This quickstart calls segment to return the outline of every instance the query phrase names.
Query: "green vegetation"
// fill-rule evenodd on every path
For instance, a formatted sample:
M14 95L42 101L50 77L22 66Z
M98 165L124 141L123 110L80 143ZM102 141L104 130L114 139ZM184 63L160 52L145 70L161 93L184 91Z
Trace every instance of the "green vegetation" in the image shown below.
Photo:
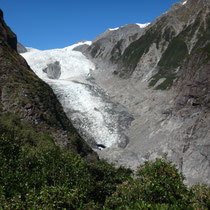
M186 43L178 37L175 37L170 43L167 49L166 50L163 54L158 64L159 70L151 79L149 86L154 86L161 78L165 78L164 82L163 82L155 88L157 89L164 90L170 89L173 84L173 83L177 76L176 75L176 68L180 66L183 62L183 61L188 55L188 49Z
M143 55L144 54L148 52L151 45L156 42L158 43L158 39L159 41L161 36L161 31L157 30L149 30L149 31L139 39L130 44L130 45L125 51L121 57L121 59L123 62L123 68L125 72L121 72L121 74L126 74L131 75L136 67L139 61Z
M14 136L8 133L0 134L0 207L4 209L23 209L36 208L40 209L47 208L57 208L78 209L87 206L91 206L96 203L104 203L106 197L111 195L116 190L116 185L121 183L127 179L130 175L131 171L121 167L117 169L104 161L92 163L87 162L78 155L74 155L68 151L64 151L55 146L47 149L44 151L40 150L30 154L19 144L20 140Z
M159 60L158 66L162 67L161 68L161 69L165 68L163 69L177 68L181 64L184 59L188 54L188 49L186 43L182 40L178 38L174 38L170 43L168 47L164 53L163 54L160 61Z
M206 47L205 46L209 44L210 40L210 14L207 18L206 16L206 21L205 23L203 22L200 24L199 29L198 37L196 38L198 38L196 43L193 49L193 51L194 51L200 48L205 49L206 49ZM200 15L202 18L202 13ZM208 52L208 50L206 51ZM207 48L208 49L208 46Z
M156 44L157 49L159 49L161 40L162 41L167 42L171 40L175 35L175 34L174 30L170 27L166 28L166 31L165 29L163 34L162 30L164 26L167 19L166 17L163 17L156 25L152 27L142 36L137 40L131 43L126 49L123 54L120 58L121 64L122 62L120 69L120 76L122 77L131 75L137 66L138 63L142 56L148 52L152 44Z
M178 171L175 167L171 162L166 162L165 158L157 159L156 158L156 162L148 161L144 164L140 166L137 172L137 178L133 180L129 180L118 186L118 187L115 193L107 199L105 205L110 209L194 209L194 207L199 206L200 209L207 209L210 204L210 188L203 186L198 185L190 189L189 190L183 182L184 178Z
M39 79L28 66L25 60L21 56L11 49L6 44L2 43L0 45L0 70L0 93L1 97L0 104L0 130L4 130L14 132L19 138L23 144L27 143L31 149L31 145L36 147L40 144L41 149L41 145L45 143L43 139L47 136L54 140L52 141L63 145L68 144L68 148L71 148L71 151L87 157L91 159L97 159L97 155L92 150L89 146L80 136L77 131L69 120L64 112L62 107L49 85Z
M178 171L172 163L166 161L165 158L158 159L154 162L149 161L139 167L136 178L133 178L131 170L122 167L117 168L103 160L92 163L86 161L78 155L73 155L70 151L63 150L53 144L48 148L30 153L20 143L18 137L7 132L1 133L0 136L0 209L208 209L210 202L209 196L210 190L207 186L198 185L188 189L183 182L184 178Z
M54 148L55 145L53 137L45 131L41 131L28 123L26 123L16 114L6 112L8 113L1 114L0 117L0 128L1 132L11 133L10 134L10 136L14 136L19 142L18 143L21 147L29 153L35 153L38 151L43 151L43 152L49 149Z
M161 73L160 71L152 77L150 82L149 84L150 88L151 86L155 86L155 85L160 79L164 78L165 80L160 84L156 87L156 89L163 90L165 90L170 89L173 84L174 81L177 77L175 73L171 73L170 71L168 72L164 72L162 75Z
M165 78L164 82L157 86L156 89L165 90L170 89L173 84L174 81L177 77L176 68L182 65L184 60L187 58L188 54L188 49L186 44L196 33L197 37L197 41L193 49L192 48L192 53L199 50L205 53L207 53L207 58L206 62L210 61L210 44L209 46L210 38L210 29L209 31L210 25L210 17L206 17L206 23L202 22L202 12L201 12L196 19L193 24L192 24L188 26L176 37L171 41L168 47L161 57L161 59L158 64L159 69L157 73L152 77L150 81L149 86L155 86L159 79L164 78ZM166 40L170 39L168 35L168 29L164 32L164 36Z

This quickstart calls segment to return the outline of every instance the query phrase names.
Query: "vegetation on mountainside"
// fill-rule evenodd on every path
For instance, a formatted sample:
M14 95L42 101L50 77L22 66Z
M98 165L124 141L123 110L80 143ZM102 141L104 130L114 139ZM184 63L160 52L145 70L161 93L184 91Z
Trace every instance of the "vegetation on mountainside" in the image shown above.
M195 36L196 36L195 40L197 40L191 52L191 54L199 50L209 53L210 29L210 17L206 17L205 23L202 19L202 11L197 17L193 23L189 25L176 37L170 42L168 47L164 53L163 54L160 61L159 60L158 67L159 69L157 73L152 77L150 81L149 86L155 86L159 79L164 78L166 79L160 84L155 88L158 89L165 90L170 89L171 85L172 87L174 81L177 77L177 68L181 66L182 66L183 62L188 56L189 52L188 51L187 43L190 43L190 39L191 39ZM207 63L210 58L210 56L209 55L206 61Z
M33 143L37 141L37 139L42 139L42 136L49 136L58 144L62 146L67 145L73 152L80 153L81 156L86 156L90 155L92 159L97 159L97 156L87 144L80 136L70 121L66 116L61 105L50 87L44 82L36 76L28 66L25 60L13 50L3 43L1 43L0 46L0 94L1 98L0 103L0 128L5 127L5 129L12 132L16 129L15 133L19 136L31 135L31 139ZM22 130L22 127L27 128L27 132ZM7 125L4 123L8 122ZM25 137L20 139L24 139Z
M170 43L168 47L164 53L163 54L158 64L159 69L158 73L153 76L150 81L149 86L153 86L157 83L159 79L164 78L165 78L164 82L163 82L155 88L158 89L165 90L170 88L173 84L173 82L176 78L176 68L180 66L188 54L188 49L186 43L182 40L178 38L174 38Z
M138 40L131 43L129 47L127 48L126 49L121 57L122 65L123 72L120 72L121 77L122 76L125 74L126 75L131 75L136 67L139 61L143 55L144 54L148 52L151 45L156 42L158 43L160 39L161 33L161 31L153 30L149 30L141 37Z
M92 163L86 161L78 155L73 155L70 151L63 150L53 144L49 143L50 147L46 145L45 150L34 150L34 152L29 152L24 146L20 144L21 140L15 135L8 132L0 133L0 208L3 209L96 209L199 209L208 209L210 202L210 190L208 187L199 185L189 189L186 186L183 182L184 178L170 162L166 162L164 158L158 159L154 162L149 161L139 167L137 174L137 178L133 178L130 170L122 167L116 168L111 164L109 164L105 161L99 161Z
M116 169L111 165L103 161L91 163L87 162L78 155L74 155L68 151L62 150L58 147L52 144L48 148L47 143L45 150L36 150L28 152L27 148L19 143L22 141L16 136L7 132L5 132L0 135L0 208L13 209L40 208L61 208L76 209L87 206L91 206L95 203L104 203L106 197L111 195L115 190L117 184L120 184L126 180L130 176L131 172L129 169L120 168Z
M162 39L165 39L166 41L170 39L174 36L174 31L170 28L168 27L162 34L162 29L163 29L166 18L162 18L162 20L158 22L156 26L155 27L151 27L146 33L137 40L131 43L126 49L119 59L121 63L119 66L119 76L124 77L130 76L133 72L137 66L138 63L144 54L146 54L149 50L152 44L156 44L157 49L159 49L159 46Z

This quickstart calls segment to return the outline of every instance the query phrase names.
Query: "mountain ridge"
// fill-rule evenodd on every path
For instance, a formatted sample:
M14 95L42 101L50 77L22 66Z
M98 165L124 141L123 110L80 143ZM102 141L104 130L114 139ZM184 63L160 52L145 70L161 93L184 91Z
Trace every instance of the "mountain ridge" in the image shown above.
M71 82L83 85L104 102L104 92L111 108L107 109L105 104L105 111L112 114L117 122L119 134L125 135L125 141L120 139L120 143L106 146L101 143L97 145L103 145L102 150L96 150L100 157L120 165L122 164L133 169L146 160L152 160L167 153L168 159L172 160L187 178L187 184L193 184L199 182L209 183L210 172L209 167L210 159L208 150L210 146L209 140L210 136L209 95L210 84L209 77L209 23L210 5L208 0L189 0L175 3L170 10L159 17L146 27L141 28L135 24L131 24L107 31L96 38L89 46L85 44L78 46L72 50L82 52L90 61L94 63L96 68L89 71L87 75ZM88 117L75 123L81 127L90 123ZM91 107L93 113L100 114L100 107ZM92 142L97 140L86 135L84 136ZM61 88L58 92L58 96L62 95L65 91ZM80 113L70 108L69 114ZM101 118L108 122L110 121L102 114ZM113 132L108 123L108 132ZM111 127L116 126L112 120ZM116 111L124 117L116 115Z
M98 40L83 53L97 65L97 71L92 72L92 76L97 84L107 91L113 101L123 104L134 117L135 119L129 129L129 142L127 146L124 150L114 148L110 148L101 152L100 156L107 158L111 161L119 162L130 167L136 166L141 161L153 159L166 152L169 159L173 160L179 168L186 175L189 184L195 183L201 181L209 183L210 170L209 169L210 164L209 149L210 145L209 138L210 138L209 127L210 122L209 113L209 92L210 88L209 73L209 42L210 44L209 28L210 2L205 0L189 0L175 3L168 12L163 14L155 20L137 35L136 39L129 42L129 34L116 43L104 42L104 38L102 44L96 47L94 46L101 41ZM106 48L111 49L107 55ZM134 34L131 30L130 34ZM116 30L111 33L116 33Z
M30 68L25 60L17 52L17 37L5 23L3 17L3 13L0 9L0 70L0 124L1 132L8 132L20 139L20 144L27 147L31 151L36 150L40 145L40 149L48 144L52 145L53 143L72 150L72 152L79 153L83 156L93 160L98 158L97 156L80 136L67 118L59 102L49 86L37 77Z

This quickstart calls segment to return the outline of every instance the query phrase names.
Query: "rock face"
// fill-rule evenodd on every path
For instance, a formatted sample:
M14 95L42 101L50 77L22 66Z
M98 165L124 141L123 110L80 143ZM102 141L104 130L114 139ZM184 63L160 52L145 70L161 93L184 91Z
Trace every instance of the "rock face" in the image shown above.
M20 53L24 53L28 51L27 50L22 44L18 42L17 45L17 51L20 55Z
M1 27L0 36L0 43L3 44L4 44L10 47L16 51L17 49L17 38L16 36L6 24L3 17L3 13L1 9L0 11L0 29Z
M8 132L12 135L17 136L22 140L21 144L27 147L36 149L36 144L42 144L46 146L48 141L53 140L56 144L70 149L74 152L79 154L92 160L97 159L97 156L87 144L79 135L76 130L66 116L60 104L50 87L36 76L29 67L25 60L17 52L17 40L16 36L5 23L3 17L3 12L0 10L0 132ZM33 141L34 139L38 142Z
M179 2L173 5L171 9L166 13L162 15L149 25L142 29L133 25L124 27L111 31L109 30L95 39L92 44L84 53L88 57L95 63L98 69L91 74L96 83L106 90L108 94L112 96L112 100L121 104L126 107L135 118L130 127L128 136L130 141L124 149L120 148L107 148L99 153L101 157L106 158L117 163L136 168L141 161L153 159L166 153L168 154L168 158L172 160L185 175L189 184L200 182L210 183L210 78L210 0L190 0Z
M43 69L43 72L47 73L47 76L51 79L59 79L59 78L61 74L61 67L59 62L57 61L53 62L55 63L51 63L47 65L47 68Z
M87 50L83 53L86 55L91 58L97 59L97 61L102 60L102 62L106 61L108 63L116 63L119 57L124 51L129 44L139 38L144 31L144 29L148 24L141 25L137 24L128 24L128 25L115 29L109 29L104 33L96 37L91 46L87 48Z

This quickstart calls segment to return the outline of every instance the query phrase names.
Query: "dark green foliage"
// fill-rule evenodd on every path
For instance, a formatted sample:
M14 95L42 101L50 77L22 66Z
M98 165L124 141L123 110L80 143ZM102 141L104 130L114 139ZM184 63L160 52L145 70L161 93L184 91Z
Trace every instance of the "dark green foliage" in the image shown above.
M53 137L49 135L46 131L41 131L28 123L27 125L18 115L11 113L5 113L0 115L0 134L4 132L5 133L9 133L10 136L16 139L16 142L20 145L26 150L29 152L27 153L33 153L37 151L43 151L43 152L48 149L53 148L55 145Z
M210 207L210 187L207 187L207 186L203 184L203 185L198 184L194 186L190 189L191 196L191 198L192 196L191 201L193 208L198 209L209 209Z
M203 188L197 187L188 190L185 184L183 183L184 179L183 175L179 173L175 166L170 162L166 162L165 158L160 158L153 162L149 160L139 167L137 174L137 178L132 180L127 181L120 185L118 187L115 193L107 199L105 205L107 209L193 209L199 205L203 209L207 209L210 201L209 187L203 186Z
M204 21L199 27L198 39L193 49L193 51L198 50L196 49L201 48L205 49L205 46L209 44L210 40L210 14L207 18L206 16L206 20L205 24ZM202 15L201 13L200 15Z
M163 82L155 88L157 89L164 90L170 89L173 84L173 83L177 76L176 75L176 68L180 66L183 62L183 61L188 55L188 50L187 46L185 42L178 38L174 38L170 43L168 47L161 57L161 59L158 64L159 68L159 69L158 73L153 76L150 81L149 86L154 86L161 78L165 78L164 82Z
M116 183L117 185L119 184L126 180L132 173L131 169L126 169L122 167L115 169L113 164L109 164L105 161L103 160L93 163L89 164L88 165L89 172L92 176L92 182L95 183L94 189L91 193L92 199L98 202L102 203L105 201L106 197L111 195L116 189Z
M155 85L161 78L162 78L166 79L160 84L156 87L156 89L165 90L170 89L173 84L174 80L178 77L176 77L176 73L171 73L169 70L168 72L166 71L161 73L161 71L160 71L152 77L149 84L150 87Z
M129 178L132 171L122 168L116 169L114 166L107 163L105 161L97 162L93 164L85 161L78 155L74 155L70 152L61 150L59 147L55 146L47 149L28 153L28 151L19 144L20 140L14 136L6 133L0 135L0 208L26 208L60 208L77 209L86 207L88 208L96 205L93 203L100 203L97 205L102 205L106 197L111 195L116 189L116 185L121 183Z
M188 54L188 49L186 43L182 40L178 38L174 38L170 43L168 47L164 53L163 54L161 58L161 59L158 64L161 68L161 69L165 68L163 69L177 68L182 62L185 59Z
M106 203L110 208L114 208L118 206L126 206L135 205L139 200L139 205L145 203L145 207L149 207L153 205L160 204L167 204L168 206L173 205L183 206L187 206L189 203L186 197L185 197L188 193L187 187L183 183L184 178L173 165L169 162L167 162L163 159L156 159L155 163L149 161L139 167L137 174L137 178L129 182L126 182L119 186L116 192L108 199Z
M124 73L132 74L133 71L136 67L139 61L145 52L146 53L147 53L151 45L156 42L159 43L158 41L160 38L161 34L162 33L157 30L149 30L149 31L139 39L130 44L131 45L127 48L126 49L121 58L121 59L123 62L123 68L127 70L125 71L129 71Z
M30 153L23 147L19 144L20 140L14 136L8 133L0 134L0 209L92 209L187 209L198 208L207 209L210 201L209 198L210 189L206 186L197 185L189 190L183 183L184 178L170 162L166 162L164 158L158 159L153 162L149 161L139 167L136 178L131 178L131 170L122 167L116 168L105 161L100 161L93 163L87 162L79 156L63 150L56 146L46 149Z
M143 200L148 202L151 203L167 203L171 204L176 203L180 203L184 202L184 195L186 194L187 190L186 186L183 183L184 179L183 175L179 173L175 166L170 163L172 162L166 162L165 159L156 159L156 161L154 162L147 161L145 164L140 166L137 173L138 177L137 181L141 184L143 188L142 189L141 196Z

